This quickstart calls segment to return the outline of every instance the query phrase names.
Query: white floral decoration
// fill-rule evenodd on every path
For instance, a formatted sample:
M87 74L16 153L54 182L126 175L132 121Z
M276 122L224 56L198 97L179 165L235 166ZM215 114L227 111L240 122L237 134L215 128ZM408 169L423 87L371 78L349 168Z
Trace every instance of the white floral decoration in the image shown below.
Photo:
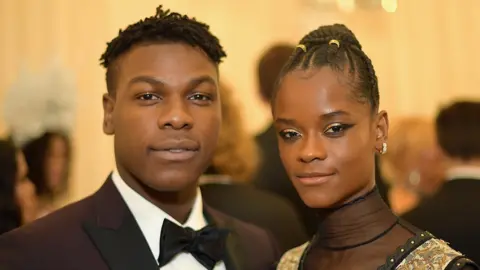
M4 108L5 121L8 127L13 140L20 147L31 140L39 137L48 131L60 132L66 135L70 135L74 127L76 106L76 87L75 76L61 65L57 57L47 68L38 74L32 72L24 68L22 68L17 79L6 93Z

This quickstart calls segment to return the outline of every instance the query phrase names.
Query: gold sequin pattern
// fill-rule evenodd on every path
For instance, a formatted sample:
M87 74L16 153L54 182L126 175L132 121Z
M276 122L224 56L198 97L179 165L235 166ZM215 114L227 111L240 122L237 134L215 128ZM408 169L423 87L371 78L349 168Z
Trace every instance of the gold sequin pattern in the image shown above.
M457 257L463 255L450 247L449 247L447 243L439 239L434 238L427 241L418 247L405 257L395 269L398 270L442 270L446 268L449 263Z
M292 249L288 251L284 254L280 260L279 264L277 266L277 270L298 270L300 262L301 259L303 254L309 243L310 242L307 242L300 246Z

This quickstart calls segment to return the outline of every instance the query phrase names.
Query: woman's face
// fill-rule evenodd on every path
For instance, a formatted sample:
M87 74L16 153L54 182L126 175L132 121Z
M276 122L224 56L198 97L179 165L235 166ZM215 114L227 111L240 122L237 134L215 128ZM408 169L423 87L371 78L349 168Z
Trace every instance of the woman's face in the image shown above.
M17 165L16 190L16 197L21 209L22 213L22 219L24 223L32 221L36 218L37 210L37 198L35 192L35 187L31 181L27 178L28 168L23 153L19 152L17 154Z
M388 129L388 120L385 111L373 115L369 104L360 102L352 90L350 78L340 73L332 71L328 66L318 69L292 71L283 78L273 106L275 126L278 133L280 155L287 172L297 191L307 206L314 208L330 208L339 206L371 190L375 184L374 175L374 154L382 148L382 143L386 141Z
M65 178L68 167L68 151L65 139L59 136L55 136L51 138L51 139L47 153L46 161L46 170L45 170L48 187L54 191L58 191L61 187L61 185Z

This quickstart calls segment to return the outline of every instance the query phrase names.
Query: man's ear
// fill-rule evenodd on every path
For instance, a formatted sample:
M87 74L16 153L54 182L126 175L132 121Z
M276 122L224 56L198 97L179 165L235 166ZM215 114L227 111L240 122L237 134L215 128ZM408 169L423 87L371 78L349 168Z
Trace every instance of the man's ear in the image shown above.
M376 123L376 137L375 148L378 152L383 153L386 148L384 145L384 142L386 145L388 138L388 134L389 124L388 115L386 111L381 111L377 114Z
M115 104L115 101L113 97L108 94L104 94L102 99L103 105L104 116L103 123L103 130L105 134L109 135L113 135L115 132L113 120L113 112Z

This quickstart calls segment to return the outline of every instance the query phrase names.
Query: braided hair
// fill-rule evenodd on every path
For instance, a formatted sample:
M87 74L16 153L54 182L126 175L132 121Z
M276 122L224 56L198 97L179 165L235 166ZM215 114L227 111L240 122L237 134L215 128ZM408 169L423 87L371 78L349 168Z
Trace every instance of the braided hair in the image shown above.
M114 81L114 70L112 66L119 57L131 49L134 45L153 43L184 43L202 49L214 64L218 66L226 55L217 37L211 33L207 24L196 21L196 19L175 12L171 12L169 9L164 10L161 4L157 9L155 15L144 19L130 25L124 30L120 30L117 37L107 44L106 50L102 55L100 59L101 65L107 69L106 74L106 79L108 92L112 93L115 88Z
M283 68L278 80L276 90L281 82L282 78L288 73L295 70L305 70L327 66L335 71L344 72L348 67L348 73L352 78L352 85L356 91L354 92L356 97L362 102L368 102L372 109L377 112L379 105L379 94L377 78L371 60L362 49L362 47L353 32L344 25L340 24L322 26L311 32L301 39L300 44L293 53L288 61ZM276 91L271 101L274 102Z

